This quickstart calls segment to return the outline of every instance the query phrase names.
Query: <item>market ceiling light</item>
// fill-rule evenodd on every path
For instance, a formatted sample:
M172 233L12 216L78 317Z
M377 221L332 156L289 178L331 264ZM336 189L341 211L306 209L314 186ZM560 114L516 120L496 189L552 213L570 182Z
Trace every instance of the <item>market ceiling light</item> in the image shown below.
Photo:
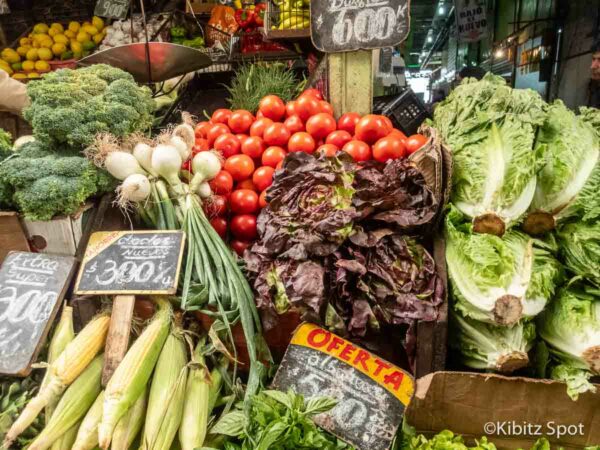
M501 49L496 50L495 55L493 55L497 58L502 58L504 55L504 50L500 48Z
M433 42L433 38L432 36L428 36L427 39L427 43L431 43Z
M444 15L445 13L445 9L444 5L440 5L438 11L439 15Z

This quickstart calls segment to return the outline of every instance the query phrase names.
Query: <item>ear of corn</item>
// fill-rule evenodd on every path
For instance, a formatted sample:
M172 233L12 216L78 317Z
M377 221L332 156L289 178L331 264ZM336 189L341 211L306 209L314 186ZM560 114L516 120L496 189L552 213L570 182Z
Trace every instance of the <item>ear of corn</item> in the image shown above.
M40 434L30 446L28 450L44 450L50 447L53 443L67 432L83 418L98 396L101 390L101 378L103 363L103 355L96 357L66 391L60 400L48 424Z
M133 344L113 374L106 387L103 408L102 420L99 426L99 446L105 450L109 447L113 432L119 420L137 400L144 390L146 386L158 359L168 334L171 322L171 307L167 300L156 298L159 307L157 312L152 320Z
M65 304L63 307L60 319L50 342L48 352L48 365L54 363L70 342L74 340L75 336L73 324L73 308ZM48 404L45 409L45 418L47 424L56 406L57 401ZM47 385L50 375L49 370L47 370L42 383L42 388Z
M104 397L104 392L102 390L85 416L77 432L76 438L73 445L72 450L91 450L98 445L98 426L101 420L102 414L102 409Z
M119 421L113 434L111 450L128 450L131 446L141 429L144 422L146 412L148 392L148 387L134 404Z
M61 394L81 375L104 346L111 318L107 315L99 315L87 324L75 338L65 348L56 361L51 364L47 370L49 374L48 382L28 404L19 417L12 425L5 437L4 447L9 448L14 440L33 422L44 407L60 398Z
M187 374L187 354L185 342L178 335L180 331L174 330L169 335L159 357L153 377L149 397L141 448L145 450L169 450L181 422L183 411Z
M209 405L208 412L209 410L209 416L214 408L217 401L222 388L223 382L223 376L221 371L226 371L228 367L229 363L228 359L224 356L219 363L219 366L213 368L211 372L210 378Z
M182 450L192 450L202 447L206 436L209 414L209 399L211 384L202 351L205 342L201 341L198 344L194 353L193 364L189 371L185 395L183 415L179 432L179 438Z
M62 436L53 443L50 450L72 450L76 437L81 422L79 422L72 427Z

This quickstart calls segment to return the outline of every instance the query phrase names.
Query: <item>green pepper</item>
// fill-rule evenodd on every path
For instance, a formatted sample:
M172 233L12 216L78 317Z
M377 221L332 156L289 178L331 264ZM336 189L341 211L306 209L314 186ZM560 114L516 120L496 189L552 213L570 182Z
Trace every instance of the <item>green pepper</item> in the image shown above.
M170 29L170 34L172 38L185 38L186 34L186 30L184 27L180 26L175 26Z

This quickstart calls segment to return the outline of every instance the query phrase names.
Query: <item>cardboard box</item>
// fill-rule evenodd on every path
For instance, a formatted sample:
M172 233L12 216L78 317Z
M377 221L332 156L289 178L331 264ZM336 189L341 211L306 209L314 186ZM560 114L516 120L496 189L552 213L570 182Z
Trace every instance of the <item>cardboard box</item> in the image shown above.
M600 445L600 392L582 394L576 403L567 396L565 384L554 381L461 372L437 372L418 379L415 394L405 413L406 423L415 428L419 434L430 436L447 429L464 436L467 442L485 436L500 449L528 449L541 437L547 437L553 448L562 447L566 450L582 449L587 446ZM558 431L565 434L558 438Z

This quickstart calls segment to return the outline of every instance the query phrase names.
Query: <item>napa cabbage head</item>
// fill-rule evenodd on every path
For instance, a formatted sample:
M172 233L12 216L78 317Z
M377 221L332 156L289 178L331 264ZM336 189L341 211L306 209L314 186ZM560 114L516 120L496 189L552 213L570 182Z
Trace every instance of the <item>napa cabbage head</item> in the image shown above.
M498 325L513 325L523 318L528 319L540 313L554 293L555 287L562 279L562 267L554 257L549 245L517 231L509 231L501 238L495 235L474 233L472 223L464 221L464 217L456 208L451 208L446 218L445 230L446 242L446 256L452 296L456 309L466 316L481 321Z
M537 136L536 149L544 149L546 153L546 163L539 172L537 188L524 227L528 233L538 234L552 230L557 225L571 219L596 220L600 219L600 162L600 137L598 125L600 121L600 111L591 108L585 109L582 115L578 116L567 108L562 101L558 100L548 108L547 120Z
M473 220L475 231L501 235L510 227L519 222L528 209L536 189L536 173L543 165L545 148L541 146L534 151L535 135L538 128L544 123L546 104L537 93L531 90L516 90L509 87L502 78L489 74L480 81L469 79L462 83L435 111L434 123L453 152L454 159L452 201L461 212Z
M560 227L557 234L560 245L560 251L567 270L575 276L585 279L597 287L600 287L600 221L587 222L579 221L580 222L568 223Z

